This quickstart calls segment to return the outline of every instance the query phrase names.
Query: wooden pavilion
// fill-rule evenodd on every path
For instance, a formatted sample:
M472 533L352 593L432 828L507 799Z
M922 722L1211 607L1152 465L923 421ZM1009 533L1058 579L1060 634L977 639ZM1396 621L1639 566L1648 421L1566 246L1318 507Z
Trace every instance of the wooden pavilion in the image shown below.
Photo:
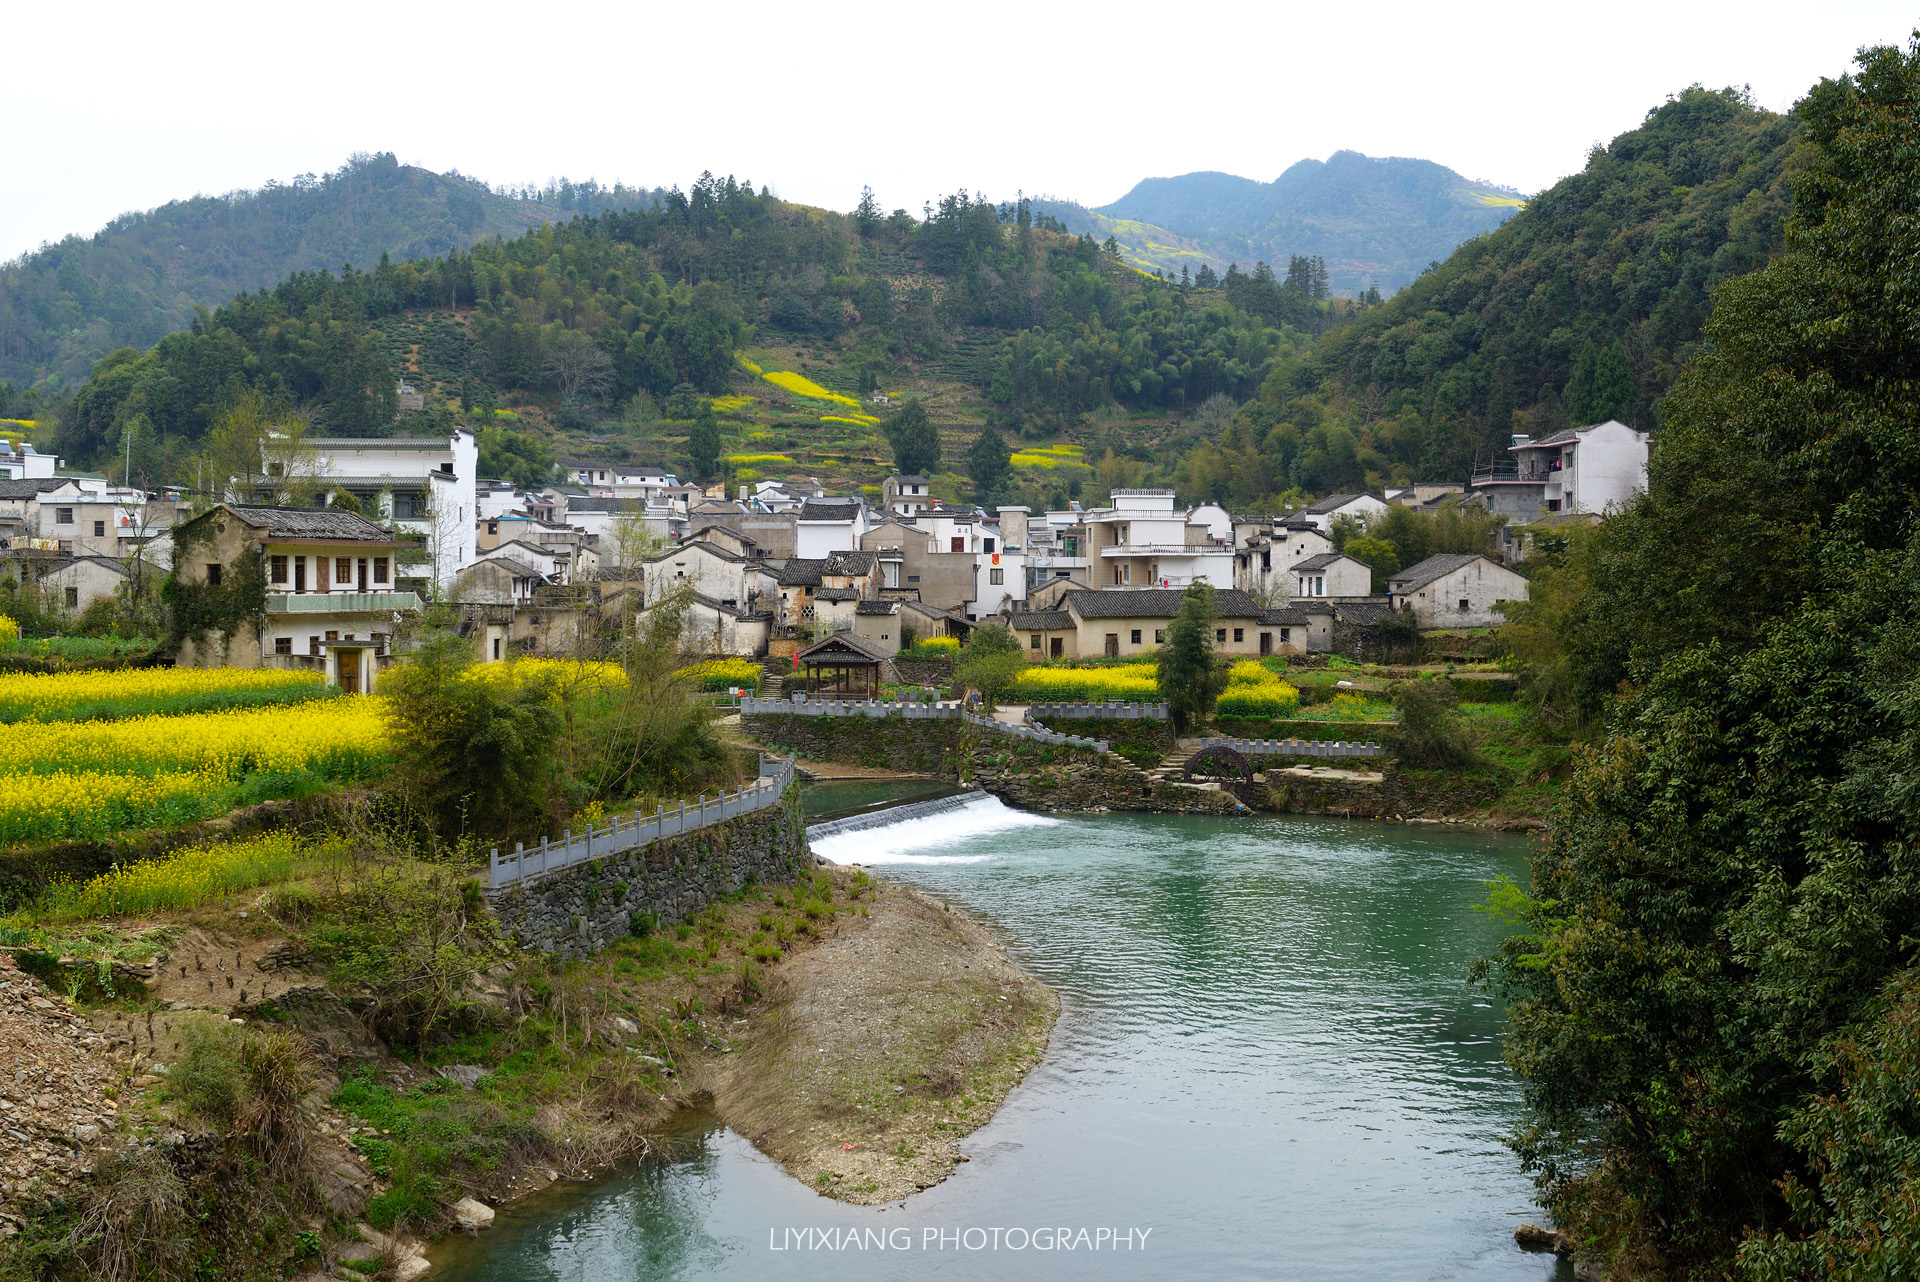
M884 668L888 657L886 653L849 632L839 632L800 651L796 656L797 666L805 669L806 692L809 699L829 699L866 700L879 698Z

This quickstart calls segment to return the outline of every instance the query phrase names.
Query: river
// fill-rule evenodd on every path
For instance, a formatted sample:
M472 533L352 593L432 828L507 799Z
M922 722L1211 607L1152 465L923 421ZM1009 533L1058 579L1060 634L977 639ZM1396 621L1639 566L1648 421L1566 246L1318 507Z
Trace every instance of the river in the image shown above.
M1524 878L1525 840L1462 830L1273 816L1239 820L1133 815L1054 817L1018 813L989 798L953 812L822 840L817 853L910 883L994 925L1023 964L1061 994L1064 1008L1047 1055L991 1122L962 1144L970 1159L945 1183L881 1211L822 1199L709 1118L687 1118L679 1157L503 1208L493 1231L437 1248L435 1276L454 1282L700 1278L1035 1278L1542 1279L1571 1277L1566 1265L1515 1248L1512 1228L1539 1213L1513 1156L1500 1142L1517 1115L1517 1087L1498 1058L1499 1013L1465 979L1467 965L1496 946L1502 927L1474 909L1497 874ZM816 814L868 805L827 789L808 798Z

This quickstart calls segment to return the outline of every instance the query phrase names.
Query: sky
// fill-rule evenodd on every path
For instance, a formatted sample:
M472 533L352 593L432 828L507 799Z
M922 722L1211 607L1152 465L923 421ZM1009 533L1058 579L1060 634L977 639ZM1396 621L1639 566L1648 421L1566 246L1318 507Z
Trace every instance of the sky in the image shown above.
M511 185L563 177L685 188L705 169L754 181L789 199L848 211L868 184L885 207L911 209L961 187L1003 200L1022 190L1098 205L1117 199L1141 178L1213 169L1269 181L1295 161L1343 150L1434 159L1466 175L1534 193L1583 165L1585 155L1688 84L1748 86L1759 105L1784 110L1820 77L1842 74L1861 45L1906 42L1920 11L1871 2L1527 4L1218 3L1000 6L702 3L432 4L346 0L324 6L110 3L82 7L17 4L0 13L11 56L0 134L9 195L0 202L0 262L71 233L89 234L120 212L337 169L352 153L391 151L403 162Z

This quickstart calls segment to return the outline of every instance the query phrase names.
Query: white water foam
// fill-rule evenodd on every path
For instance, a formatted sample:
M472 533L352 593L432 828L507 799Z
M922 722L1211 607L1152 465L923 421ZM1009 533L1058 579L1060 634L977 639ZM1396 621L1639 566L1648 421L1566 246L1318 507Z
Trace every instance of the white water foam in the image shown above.
M1022 828L1054 826L1064 822L1056 818L1014 810L989 794L957 809L826 837L812 842L815 853L840 864L969 864L993 860L994 854L925 854L929 846L949 849L969 839Z

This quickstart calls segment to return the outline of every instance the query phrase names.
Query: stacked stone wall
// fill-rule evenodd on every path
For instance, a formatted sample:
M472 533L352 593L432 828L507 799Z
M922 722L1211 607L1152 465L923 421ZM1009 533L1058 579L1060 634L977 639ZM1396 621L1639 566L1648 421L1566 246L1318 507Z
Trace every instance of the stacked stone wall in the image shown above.
M708 905L732 895L750 883L786 883L809 872L813 864L797 787L790 787L780 805L543 876L531 884L519 883L486 893L495 914L522 949L570 958L587 957L630 933L686 921Z

